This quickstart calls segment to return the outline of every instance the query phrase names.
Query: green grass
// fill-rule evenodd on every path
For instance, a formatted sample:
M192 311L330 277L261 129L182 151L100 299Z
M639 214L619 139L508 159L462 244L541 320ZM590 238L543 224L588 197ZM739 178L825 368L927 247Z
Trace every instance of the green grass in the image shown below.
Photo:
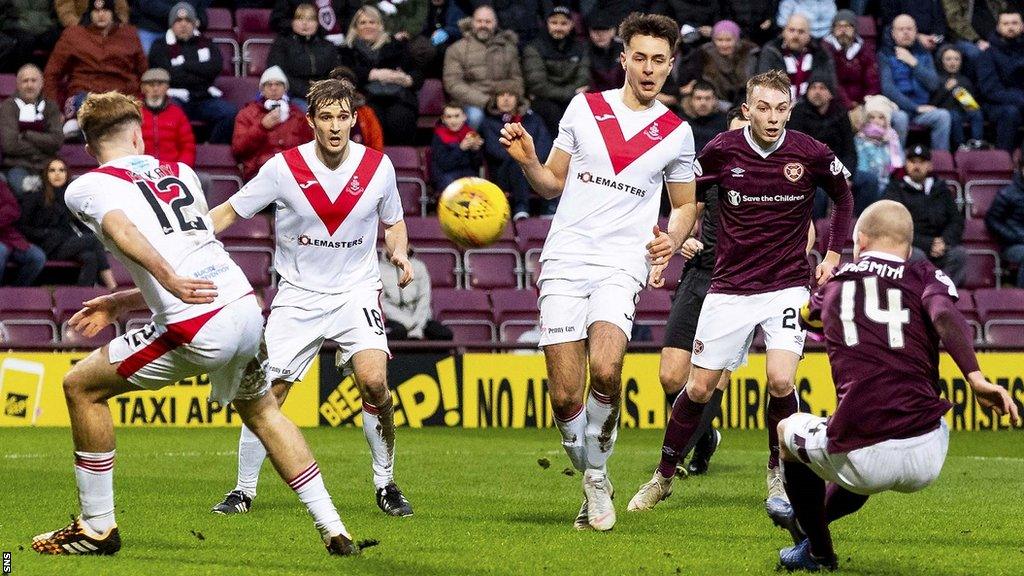
M413 518L385 518L373 503L368 451L359 429L315 429L306 431L345 523L357 538L378 538L382 543L356 559L327 556L304 509L267 464L255 509L246 516L220 517L207 511L234 483L236 434L234 430L120 429L116 477L117 513L125 548L113 558L39 557L27 546L35 533L60 527L77 508L72 470L70 433L65 429L5 429L0 434L0 550L13 551L13 574L324 574L556 574L773 574L778 548L789 544L787 534L772 527L763 510L765 432L728 430L708 476L677 481L675 494L649 513L625 513L625 505L639 484L647 479L660 451L661 431L623 430L610 466L617 491L618 523L612 533L576 532L570 526L580 501L580 477L561 473L567 463L554 430L401 429L398 438L398 479L417 511ZM833 531L842 571L847 574L1020 574L1024 558L1021 488L1024 477L1024 445L1016 432L954 433L945 469L935 485L914 495L885 494L872 498L860 513L838 522ZM551 468L540 468L538 458L549 458Z

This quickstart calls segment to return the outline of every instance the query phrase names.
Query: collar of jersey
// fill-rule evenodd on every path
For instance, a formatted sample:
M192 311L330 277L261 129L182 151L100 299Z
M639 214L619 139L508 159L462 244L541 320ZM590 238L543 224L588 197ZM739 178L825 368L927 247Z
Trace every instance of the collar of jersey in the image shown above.
M746 141L753 151L760 155L762 158L766 158L781 147L785 139L787 131L783 128L782 133L777 141L771 146L767 148L762 148L753 138L750 131L750 127L749 125L743 128L743 134Z
M869 257L879 259L897 262L905 262L906 260L897 256L879 251L869 251L861 254L860 257L861 259Z

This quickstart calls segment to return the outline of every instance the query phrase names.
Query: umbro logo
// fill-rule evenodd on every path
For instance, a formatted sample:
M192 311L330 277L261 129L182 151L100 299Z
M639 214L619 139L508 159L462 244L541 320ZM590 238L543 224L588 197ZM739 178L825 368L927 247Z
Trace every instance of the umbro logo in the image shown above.
M731 170L732 176L738 178L742 177L745 172L745 170L741 168L737 167L736 167L732 169Z
M615 119L615 115L613 114L604 114L600 115L594 116L594 119L598 122Z
M304 190L316 184L317 182L315 179L314 180L310 180L304 183L299 184L300 188Z

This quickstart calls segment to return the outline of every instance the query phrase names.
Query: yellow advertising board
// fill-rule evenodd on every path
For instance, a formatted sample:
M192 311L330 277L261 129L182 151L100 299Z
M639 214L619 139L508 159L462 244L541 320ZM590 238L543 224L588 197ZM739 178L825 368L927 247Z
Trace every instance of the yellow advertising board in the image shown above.
M63 377L75 363L85 357L87 353L69 352L40 353L10 352L0 354L0 398L3 402L3 409L0 413L0 426L69 426L69 419L62 387ZM108 404L116 426L240 426L241 420L233 407L207 401L210 381L204 376L184 380L156 391L143 390L111 399ZM290 394L290 401L285 405L284 412L300 426L316 426L318 422L316 409L319 380L319 359L313 361L305 380L313 385L296 385Z

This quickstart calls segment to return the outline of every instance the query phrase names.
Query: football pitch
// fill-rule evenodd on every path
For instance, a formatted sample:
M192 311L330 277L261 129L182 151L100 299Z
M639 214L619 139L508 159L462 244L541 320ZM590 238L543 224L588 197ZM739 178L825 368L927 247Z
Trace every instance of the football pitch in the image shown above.
M616 574L773 574L779 548L790 544L787 533L772 527L763 510L765 432L727 430L708 475L676 481L674 495L650 512L626 513L626 503L641 483L648 479L660 452L661 430L621 430L610 470L617 494L618 524L610 533L578 532L570 527L581 500L580 475L566 476L567 463L556 430L399 429L396 477L416 510L412 518L386 518L374 504L367 448L360 429L305 429L344 521L357 539L375 538L381 542L355 558L328 557L304 509L267 464L252 513L224 518L208 511L234 483L237 429L120 429L116 471L117 514L124 546L115 557L40 557L28 547L33 534L62 527L77 509L68 429L5 429L0 434L0 551L12 552L10 574L168 575L177 574L391 574L408 575L489 574L611 575ZM948 460L937 483L914 495L884 494L872 498L861 512L832 525L842 572L846 574L1021 574L1024 566L1024 505L1024 443L1019 432L953 432Z

